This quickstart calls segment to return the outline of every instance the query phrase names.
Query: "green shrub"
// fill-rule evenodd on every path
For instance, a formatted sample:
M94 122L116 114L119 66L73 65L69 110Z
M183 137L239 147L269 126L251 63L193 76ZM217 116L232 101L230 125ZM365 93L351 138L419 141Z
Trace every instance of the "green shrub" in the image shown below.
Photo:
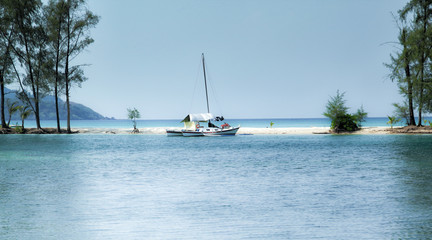
M340 115L333 119L331 123L331 129L332 129L336 132L351 131L355 131L359 129L359 128L356 122L356 118L353 115L349 114L343 114L345 115Z
M401 119L396 117L397 116L387 116L389 120L387 123L388 124L392 125L391 126L392 129L393 127L393 125L399 122Z
M348 114L348 107L345 106L346 102L344 98L344 93L340 93L338 89L336 96L330 98L326 106L326 110L323 114L331 120L331 128L334 132L355 131L360 129L362 121L363 123L367 115L362 106L355 114Z
M21 126L16 126L15 129L16 133L24 133L24 128Z

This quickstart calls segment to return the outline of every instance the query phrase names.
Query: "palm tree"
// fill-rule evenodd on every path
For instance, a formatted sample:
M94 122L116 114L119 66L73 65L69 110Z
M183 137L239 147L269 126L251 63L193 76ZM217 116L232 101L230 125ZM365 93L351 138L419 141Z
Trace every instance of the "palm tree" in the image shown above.
M395 117L396 116L388 116L389 122L388 120L387 124L390 124L392 129L393 129L393 125L400 121L400 119Z
M271 120L270 125L270 127L271 129L274 124Z
M30 110L28 106L22 107L24 106L20 106L19 111L20 111L20 115L22 122L22 127L24 130L24 120L29 117L29 115L32 113L31 108Z
M7 100L7 105L8 109L9 117L7 125L9 126L10 124L11 119L13 114L19 110L20 106L19 106L17 101L15 101L11 103L10 99Z

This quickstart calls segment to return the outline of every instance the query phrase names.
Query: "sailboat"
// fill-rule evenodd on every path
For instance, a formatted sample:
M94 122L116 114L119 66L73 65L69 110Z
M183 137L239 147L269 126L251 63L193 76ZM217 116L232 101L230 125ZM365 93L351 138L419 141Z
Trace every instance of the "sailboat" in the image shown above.
M202 53L202 60L204 79L206 96L207 106L207 113L188 114L181 122L185 123L184 124L184 128L180 130L166 129L167 136L183 136L187 137L210 136L231 136L236 134L240 127L233 127L225 122L220 126L215 125L214 122L225 121L223 116L215 116L210 112L208 96L207 84L205 62L204 53Z

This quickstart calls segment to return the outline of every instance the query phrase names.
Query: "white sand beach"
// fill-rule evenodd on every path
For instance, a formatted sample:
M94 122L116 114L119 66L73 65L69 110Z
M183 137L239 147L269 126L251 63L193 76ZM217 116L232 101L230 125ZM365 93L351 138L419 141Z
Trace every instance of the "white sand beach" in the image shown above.
M245 128L240 128L237 134L249 134L264 135L268 134L273 135L297 135L320 134L325 134L329 133L329 127L320 127L298 128L251 128L243 127ZM130 134L133 129L131 128L74 128L73 131L77 131L81 134ZM365 127L360 130L351 134L390 134L389 127ZM139 128L139 134L166 134L166 127L153 127L151 128ZM182 129L180 128L169 128L172 129Z

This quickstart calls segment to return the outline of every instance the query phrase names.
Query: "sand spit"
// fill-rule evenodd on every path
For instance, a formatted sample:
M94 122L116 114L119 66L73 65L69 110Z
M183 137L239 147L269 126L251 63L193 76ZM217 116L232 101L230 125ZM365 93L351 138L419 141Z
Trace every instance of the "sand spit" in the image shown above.
M321 134L329 134L330 127L321 127L299 128L253 128L243 127L239 129L237 134L242 135L247 135L251 134L255 135L298 135ZM123 128L119 129L107 128L77 128L73 131L79 131L80 134L131 134L133 128ZM352 134L388 134L393 133L387 130L390 128L384 127L367 127L360 130ZM139 128L139 134L166 134L166 127L154 127L152 128ZM182 128L168 128L171 129L176 129L180 130Z
M255 128L243 127L238 130L238 135L301 135L324 134L330 134L330 128L328 127L291 128ZM366 135L400 134L432 134L432 129L430 126L420 127L415 127L412 126L408 127L394 127L393 129L388 127L364 127L360 130L352 133L341 133L343 134ZM72 133L85 134L132 134L133 128L72 128ZM139 128L139 134L160 135L166 134L166 127L154 127L150 128ZM43 128L43 130L38 130L34 128L25 129L25 134L57 134L56 129L54 128ZM13 129L0 129L0 134L20 134ZM62 129L62 135L67 132ZM179 130L182 128L168 128L171 129L175 129Z

